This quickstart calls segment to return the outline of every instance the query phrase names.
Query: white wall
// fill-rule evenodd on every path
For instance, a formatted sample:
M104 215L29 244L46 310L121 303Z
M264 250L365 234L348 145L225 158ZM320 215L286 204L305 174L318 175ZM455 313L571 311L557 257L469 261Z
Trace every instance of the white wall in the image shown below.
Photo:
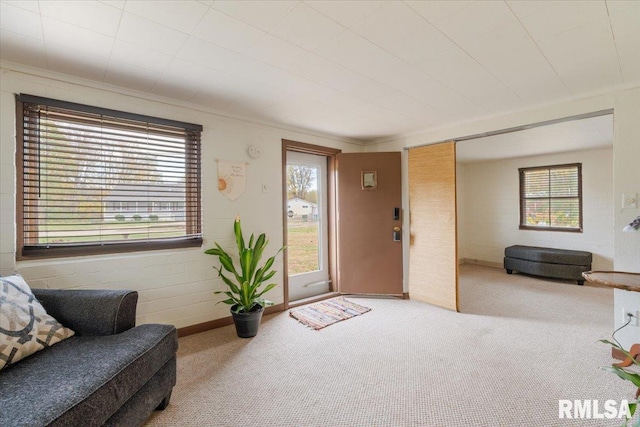
M459 137L562 118L609 109L614 109L613 187L613 198L614 222L612 231L613 237L613 266L615 270L640 273L640 233L622 233L623 227L640 214L640 209L630 210L622 210L619 202L623 192L640 192L640 88L636 87L562 103L537 108L436 129L425 132L404 136L381 142L373 146L367 147L367 151L397 151L409 147L449 140ZM622 325L622 308L630 306L639 309L637 294L624 291L616 291L614 297L615 327ZM618 335L622 344L628 346L640 340L640 328L627 328ZM404 221L408 224L409 215L407 198L408 192L406 174L403 184L404 206L405 210ZM409 254L408 234L409 227L405 225L404 246L405 260ZM404 277L408 277L408 271L405 267ZM405 166L407 156L405 152L403 157Z
M120 288L133 289L139 292L138 323L162 322L184 327L228 316L228 306L214 303L221 298L212 292L223 287L212 267L216 261L214 257L203 254L203 250L213 246L214 241L232 247L232 225L236 214L241 214L244 231L266 232L271 241L266 255L273 253L283 244L281 138L341 149L346 152L362 150L360 146L336 139L273 126L252 123L206 112L178 102L127 92L114 88L64 76L38 72L37 74L1 69L0 94L0 275L7 275L16 272L22 274L33 287L64 288ZM83 257L15 262L15 106L14 93L24 93L199 124L204 126L202 137L203 248L146 252L117 255ZM217 190L216 159L248 162L248 180L246 192L235 202L227 199ZM255 144L262 148L263 156L254 160L247 155L247 147ZM278 286L267 295L276 303L283 303L283 286ZM277 283L283 284L282 259L280 255L275 266ZM269 192L262 193L262 183L268 184Z
M615 100L614 115L614 206L615 217L614 238L614 270L640 273L640 232L631 233L622 231L624 227L640 214L640 209L621 209L622 194L626 192L640 193L640 88L617 96ZM640 293L615 290L614 297L614 304L615 324L616 328L622 326L626 320L623 316L623 309L631 307L640 312ZM627 327L619 332L616 336L623 345L628 346L634 343L640 343L640 327Z
M458 212L462 217L464 233L459 257L488 263L502 265L505 247L517 244L589 251L593 253L592 269L597 270L613 270L613 225L614 221L613 196L613 149L602 149L567 153L472 163L457 166L465 172L458 175L460 196L464 201ZM583 233L519 230L519 168L562 164L581 163L583 184ZM461 144L473 144L472 140Z

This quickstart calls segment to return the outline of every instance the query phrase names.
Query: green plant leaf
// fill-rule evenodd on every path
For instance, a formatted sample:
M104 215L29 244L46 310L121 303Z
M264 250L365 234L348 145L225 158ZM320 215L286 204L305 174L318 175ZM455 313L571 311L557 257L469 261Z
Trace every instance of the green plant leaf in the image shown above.
M240 274L239 274L231 257L225 253L224 256L220 256L219 259L222 265L223 258L226 265L225 268L228 271L232 273L238 282L238 283L242 282L242 280Z
M229 298L225 300L218 301L216 304L222 303L231 304L237 304L238 300L231 292L227 291L214 291L214 294L224 294L228 296Z
M265 233L261 233L256 241L254 249L259 250L264 250L268 242L266 238L266 234Z
M255 274L254 278L254 282L255 284L259 284L263 282L262 277L264 272L263 268L258 268L258 269Z
M272 278L276 273L276 271L271 271L265 276L263 276L262 281L263 282L268 280Z
M267 259L266 263L265 261L264 270L266 271L270 269L273 265L275 260L275 255Z
M260 283L268 280L275 275L276 271L274 271L267 273L274 263L275 259L278 254L284 250L285 246L284 246L278 250L275 255L269 258L265 263L261 270L259 276L257 272L255 282Z
M239 254L240 252L241 254L245 247L244 243L244 239L242 233L240 220L241 219L237 218L234 223L234 233Z
M232 273L236 273L233 263L231 259L220 256L219 260L221 264L225 269L227 271Z
M275 259L278 254L284 250L285 246L284 246L278 250L275 255L266 260L265 265L263 267L264 274L265 273L273 266ZM264 279L263 277L263 281L269 279Z
M600 342L611 345L613 347L619 350L628 358L636 365L640 366L640 360L638 360L632 356L629 352L616 343L604 339L598 341Z
M232 292L236 294L240 294L240 290L239 289L234 282L224 275L225 274L220 273L220 276L225 283L230 288Z
M263 233L259 235L253 248L254 252L254 259L251 265L249 270L251 275L255 272L257 265L261 258L262 258L263 252L267 244L266 235Z
M640 403L640 399L634 402L630 402L628 406L629 406L630 418L626 420L624 424L622 425L624 426L628 425L628 421L629 421L633 418L636 413ZM640 427L640 416L638 416L631 426L632 427Z
M257 298L256 301L259 304L263 307L271 306L275 304L272 301L261 298Z
M246 281L242 283L241 290L241 296L240 301L241 299L242 305L246 311L250 310L250 309L253 304L253 299L251 295L251 288L249 282Z
M614 373L621 378L626 380L632 382L635 386L640 388L640 374L628 372L622 368L611 366L613 367L603 367L602 369L610 371Z
M243 281L251 281L251 275L250 270L252 262L254 258L253 249L245 249L242 254L241 258L241 262L242 274Z
M267 285L265 288L258 293L257 292L256 297L259 297L270 290L277 286L276 282L271 284Z

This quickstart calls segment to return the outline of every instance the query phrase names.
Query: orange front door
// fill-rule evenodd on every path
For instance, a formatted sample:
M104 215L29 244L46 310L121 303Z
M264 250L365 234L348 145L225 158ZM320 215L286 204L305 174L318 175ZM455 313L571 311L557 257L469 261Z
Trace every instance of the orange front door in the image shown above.
M370 294L403 295L402 231L401 188L401 152L388 153L342 153L337 155L338 264L338 291L347 294Z

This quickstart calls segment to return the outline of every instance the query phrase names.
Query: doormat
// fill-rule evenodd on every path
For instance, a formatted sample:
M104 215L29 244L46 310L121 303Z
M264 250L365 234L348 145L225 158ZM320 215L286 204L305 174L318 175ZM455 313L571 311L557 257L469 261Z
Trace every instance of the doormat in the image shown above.
M301 323L315 330L319 330L333 324L365 313L372 309L359 305L340 297L306 306L289 312L290 316L297 320Z

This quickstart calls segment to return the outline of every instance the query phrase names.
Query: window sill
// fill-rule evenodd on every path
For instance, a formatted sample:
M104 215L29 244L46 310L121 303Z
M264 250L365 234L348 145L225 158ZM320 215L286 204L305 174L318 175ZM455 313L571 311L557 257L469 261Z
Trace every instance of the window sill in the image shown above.
M584 229L580 228L574 228L552 227L546 227L526 226L520 225L519 228L521 230L540 231L563 232L578 233L582 233Z
M203 240L200 236L199 238L177 240L173 241L147 242L118 243L101 245L97 244L59 247L39 248L41 247L24 247L21 254L17 254L17 261L21 261L45 259L69 257L81 257L95 255L113 254L114 255L125 253L140 252L146 252L160 250L184 248L202 247Z

